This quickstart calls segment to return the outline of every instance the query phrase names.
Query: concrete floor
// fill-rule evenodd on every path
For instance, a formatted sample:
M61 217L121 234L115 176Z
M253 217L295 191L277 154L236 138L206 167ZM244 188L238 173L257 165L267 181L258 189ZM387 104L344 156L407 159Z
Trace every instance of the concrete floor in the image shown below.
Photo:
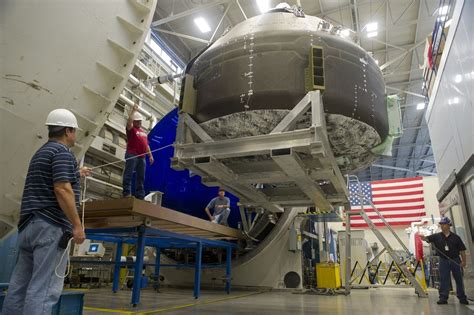
M474 303L468 306L461 305L454 296L450 296L449 305L437 305L437 291L430 291L428 299L418 298L414 293L414 289L400 288L384 288L365 290L353 290L350 296L326 296L293 294L289 292L275 291L262 293L247 291L235 291L230 296L220 291L203 291L200 300L195 300L192 296L192 290L181 290L165 288L159 293L149 290L142 291L141 304L134 308L130 307L131 291L122 291L114 295L108 289L93 289L86 291L84 314L204 314L253 314L264 315L289 314L293 315L306 314L346 314L354 315L379 314L401 315L422 314L426 315L443 314L474 314Z

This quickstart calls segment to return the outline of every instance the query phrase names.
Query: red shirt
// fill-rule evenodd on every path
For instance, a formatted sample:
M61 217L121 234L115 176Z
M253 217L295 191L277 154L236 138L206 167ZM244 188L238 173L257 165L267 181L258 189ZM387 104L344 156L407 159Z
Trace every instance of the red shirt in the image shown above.
M143 130L144 129L132 127L130 130L126 130L127 138L127 152L132 154L139 155L146 153L148 148L148 144L147 135Z

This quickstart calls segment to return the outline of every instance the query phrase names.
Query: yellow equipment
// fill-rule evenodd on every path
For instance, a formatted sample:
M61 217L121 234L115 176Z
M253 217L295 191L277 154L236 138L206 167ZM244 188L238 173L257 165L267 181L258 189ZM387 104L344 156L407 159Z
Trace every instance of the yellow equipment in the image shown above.
M333 289L337 289L341 287L340 270L340 265L333 263L317 263L316 266L317 288Z

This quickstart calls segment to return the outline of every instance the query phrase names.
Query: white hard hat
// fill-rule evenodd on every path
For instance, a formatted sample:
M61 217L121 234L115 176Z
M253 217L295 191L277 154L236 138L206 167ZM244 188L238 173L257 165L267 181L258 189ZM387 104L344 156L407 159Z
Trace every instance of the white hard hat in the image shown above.
M55 109L48 114L45 125L50 126L60 126L65 127L78 128L78 125L77 120L74 114L70 111L66 109Z
M134 112L132 118L135 121L141 121L143 120L143 116L138 112Z

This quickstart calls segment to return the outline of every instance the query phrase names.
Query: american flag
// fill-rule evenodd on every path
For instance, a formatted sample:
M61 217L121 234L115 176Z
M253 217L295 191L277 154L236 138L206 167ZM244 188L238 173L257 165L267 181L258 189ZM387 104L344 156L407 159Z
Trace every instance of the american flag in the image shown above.
M423 181L422 177L416 177L412 178L408 178L367 182L361 182L362 193L365 197L364 210L376 226L385 226L375 211L367 200L371 200L374 205L384 217L391 226L407 226L414 222L419 221L422 217L426 216L424 200ZM357 195L359 192L359 184L350 182L349 186L351 210L361 210L361 205L360 199ZM361 216L351 216L351 227L360 228L367 228L368 226Z

